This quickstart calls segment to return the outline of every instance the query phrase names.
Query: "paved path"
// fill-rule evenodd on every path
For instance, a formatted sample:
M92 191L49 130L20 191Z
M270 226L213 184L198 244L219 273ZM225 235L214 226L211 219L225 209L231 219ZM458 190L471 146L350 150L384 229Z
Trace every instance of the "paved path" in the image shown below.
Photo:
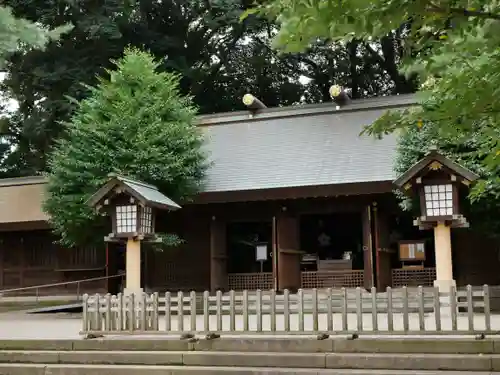
M21 312L15 313L4 313L0 314L0 339L77 339L82 326L81 320L81 316L74 314L59 314L37 315L26 314Z
M19 312L17 313L6 313L0 314L0 339L78 339L82 324L80 314L56 314L30 315ZM477 332L485 329L484 315L477 313L474 317L474 327ZM458 323L458 328L463 332L468 329L468 318L466 314L459 314ZM372 330L372 314L363 314L363 330ZM435 330L434 314L426 314L425 319L426 330ZM403 331L403 322L401 314L394 314L394 330ZM417 331L419 327L419 319L417 314L410 314L410 330ZM378 318L379 330L387 330L387 314L379 314ZM500 315L491 315L491 328L500 332ZM349 330L356 331L357 326L356 314L348 314ZM326 330L327 324L327 315L322 313L319 317L319 331ZM312 316L305 315L304 330L313 331ZM334 314L334 330L340 330L342 322L340 314ZM204 320L202 315L196 317L196 327L198 331L202 331L204 327ZM298 328L298 315L291 315L291 330L295 332ZM263 331L270 331L270 316L264 316L262 325ZM250 316L249 327L251 331L255 331L257 327L257 321L255 316ZM282 315L278 315L276 326L279 331L284 329L284 320ZM242 316L236 316L235 323L237 330L243 330L243 321ZM443 330L451 331L451 319L444 318L442 325ZM228 330L230 326L230 316L223 316L223 329ZM216 316L210 316L210 330L215 330L217 322ZM190 317L184 316L184 330L190 330ZM177 332L178 326L177 317L172 317L172 330ZM160 330L165 330L165 322L162 316L160 322Z

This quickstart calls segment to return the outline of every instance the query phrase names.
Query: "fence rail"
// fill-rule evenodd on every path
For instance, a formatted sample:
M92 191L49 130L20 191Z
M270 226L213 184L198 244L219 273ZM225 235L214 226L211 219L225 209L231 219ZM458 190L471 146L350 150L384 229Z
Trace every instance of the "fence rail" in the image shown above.
M18 288L6 289L0 289L0 298L13 296L18 297L26 296L31 297L35 297L36 301L44 297L43 291L52 290L59 287L74 287L64 297L70 297L75 295L76 300L80 300L83 294L86 285L101 281L119 278L124 279L125 274L118 274L114 275L111 275L63 282L38 285ZM60 293L60 290L55 290ZM91 289L91 287L86 289Z
M369 293L361 289L324 289L300 290L294 295L285 290L283 294L270 291L215 293L177 293L130 295L84 296L83 325L82 333L123 334L157 333L164 334L180 334L184 333L267 334L357 333L376 334L454 334L491 333L500 328L495 326L500 320L492 320L489 286L475 288L469 286L464 290L450 289L449 293L440 293L437 288L403 288L394 290L388 287L384 293L378 293L374 287ZM466 310L460 314L459 309Z

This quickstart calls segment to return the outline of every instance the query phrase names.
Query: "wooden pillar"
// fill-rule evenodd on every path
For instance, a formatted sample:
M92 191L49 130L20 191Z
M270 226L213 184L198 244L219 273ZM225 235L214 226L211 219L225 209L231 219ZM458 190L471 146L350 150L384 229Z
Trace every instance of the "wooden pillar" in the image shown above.
M19 248L19 270L18 268L19 276L19 281L20 287L24 287L26 286L24 280L25 272L27 268L27 262L26 260L27 256L26 251L27 253L27 248L24 237L22 236L20 237Z
M301 286L301 278L300 263L301 257L299 237L299 222L296 216L281 214L276 219L277 248L278 258L277 265L278 277L277 290L283 290L288 289L292 291L298 290Z
M4 252L6 251L5 238L2 237L4 236L0 236L0 288L3 288L4 284L4 266L5 268L4 261Z
M392 283L392 275L391 252L389 246L389 239L390 233L387 213L375 202L373 205L373 216L374 238L376 265L375 263L376 271L376 283L377 289L382 290L391 285Z
M373 258L372 235L372 214L370 205L364 208L362 218L363 242L364 271L364 288L369 289L374 285Z
M212 217L210 228L210 288L212 292L220 290L224 291L228 289L227 258L226 223L214 217Z

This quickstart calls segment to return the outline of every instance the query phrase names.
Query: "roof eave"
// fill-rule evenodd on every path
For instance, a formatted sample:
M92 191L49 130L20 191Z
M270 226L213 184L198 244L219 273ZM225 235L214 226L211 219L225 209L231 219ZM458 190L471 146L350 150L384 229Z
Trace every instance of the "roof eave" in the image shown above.
M438 161L439 162L465 179L471 183L475 181L481 177L475 173L442 155L436 151L433 150L427 155L411 167L404 173L392 183L400 189L401 189L413 178L428 165L434 161Z

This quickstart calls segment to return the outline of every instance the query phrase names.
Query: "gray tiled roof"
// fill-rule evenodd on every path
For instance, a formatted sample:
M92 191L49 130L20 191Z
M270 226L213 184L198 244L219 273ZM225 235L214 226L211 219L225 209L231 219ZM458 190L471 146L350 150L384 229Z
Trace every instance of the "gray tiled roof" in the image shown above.
M126 178L127 177L117 176L117 178L124 184L143 197L148 203L171 208L181 208L178 204L163 194L154 186L138 181Z
M370 124L379 117L389 108L403 107L415 104L414 97L409 95L355 101L337 111L335 104L329 103L323 105L296 107L290 109L265 111L255 116L253 120L248 120L248 112L224 115L223 117L207 116L201 118L202 128L207 138L206 146L213 164L208 174L205 192L246 190L289 187L381 181L391 181L396 177L393 170L396 141L395 136L386 136L381 140L359 135L364 125Z

